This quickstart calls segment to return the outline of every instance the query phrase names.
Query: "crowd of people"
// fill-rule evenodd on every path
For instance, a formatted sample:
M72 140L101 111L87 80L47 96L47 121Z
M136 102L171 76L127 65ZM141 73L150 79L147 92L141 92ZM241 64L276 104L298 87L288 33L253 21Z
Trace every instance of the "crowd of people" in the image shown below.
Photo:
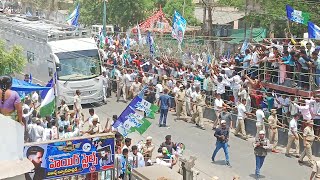
M278 153L278 129L288 129L288 142L285 155L289 157L292 143L296 145L294 156L299 157L298 163L302 163L306 155L310 164L313 162L311 147L315 137L319 136L320 112L320 100L314 87L319 85L318 65L320 61L319 52L320 48L311 41L303 41L299 44L289 38L282 40L265 40L264 44L249 45L243 53L238 53L229 59L221 58L209 63L207 60L210 55L207 51L197 53L188 51L182 53L181 59L169 58L171 56L164 56L153 58L143 55L137 50L128 50L125 43L125 37L116 44L106 45L103 50L102 54L105 61L105 73L110 81L109 90L117 92L117 101L122 95L125 102L136 95L144 87L149 87L145 92L145 99L160 106L160 111L159 127L166 127L168 111L176 112L177 119L185 119L191 123L195 123L199 128L204 129L203 117L204 107L212 108L217 117L213 124L213 129L220 128L221 120L226 120L231 129L235 128L235 135L248 139L244 122L249 119L256 121L256 136L259 137L259 132L268 132L272 152ZM312 91L312 97L302 97L282 91L267 88L262 85L267 81L275 84L288 86L287 82L291 82L290 86L298 89ZM304 151L300 155L299 139L303 139ZM136 93L134 93L134 87L132 83L138 84ZM226 146L218 146L222 149Z
M225 58L214 59L206 49L202 52L183 52L180 60L164 56L152 58L142 54L136 49L128 47L125 37L121 38L114 37L115 40L106 39L104 48L100 50L103 61L103 72L101 76L104 80L104 88L105 98L112 96L112 91L116 94L117 100L127 102L143 91L143 98L149 102L160 107L159 127L167 126L167 116L169 111L176 112L177 118L195 124L201 129L205 129L203 114L206 106L213 110L216 116L212 127L215 131L217 139L217 148L212 157L213 162L217 151L222 147L225 151L228 166L230 164L227 148L228 139L223 126L227 124L231 129L235 128L235 135L247 139L245 121L249 119L256 121L256 138L268 131L272 152L277 153L278 133L279 128L288 128L288 142L285 155L289 157L292 142L296 145L294 156L299 157L300 164L307 155L310 164L313 160L311 148L315 136L319 136L320 114L320 101L315 90L312 97L305 98L279 91L263 88L263 82L268 81L275 84L284 84L288 79L295 81L298 88L311 90L310 78L314 78L317 86L319 85L320 60L319 55L320 48L309 41L300 45L289 39L281 41L267 41L263 44L249 45L243 53L239 53L229 59ZM118 171L121 178L130 167L125 162L135 157L139 160L132 167L139 167L152 164L151 158L155 147L152 143L152 138L148 137L143 144L131 146L131 139L122 137L112 126L117 119L116 115L107 119L107 124L103 127L100 123L100 119L93 109L89 109L89 118L83 115L81 103L81 92L76 90L72 111L62 99L60 106L60 110L51 116L42 117L37 110L39 106L39 96L37 92L33 92L23 98L22 102L17 92L10 90L13 79L9 76L1 76L0 81L1 86L0 93L1 101L0 106L1 114L12 117L25 126L26 142L38 142L57 139L63 139L85 135L112 132L116 133L116 145L117 161L121 162L122 168ZM160 155L155 157L156 163L171 167L176 164L177 158L171 154L180 155L171 150L179 151L180 147L171 142L171 137L167 135L166 140L160 147L158 151ZM304 150L300 156L299 143L301 131L304 145ZM262 158L257 158L257 166L262 166L263 162ZM83 128L86 123L90 126L87 130ZM255 173L259 176L259 168Z

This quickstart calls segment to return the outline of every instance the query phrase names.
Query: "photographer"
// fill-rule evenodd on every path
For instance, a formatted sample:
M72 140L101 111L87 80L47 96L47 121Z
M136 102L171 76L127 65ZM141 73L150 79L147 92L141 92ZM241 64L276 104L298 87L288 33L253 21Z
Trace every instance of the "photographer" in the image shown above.
M254 144L253 142L255 157L256 155L256 169L255 171L256 179L259 179L260 175L260 170L264 162L265 158L267 154L267 150L270 149L270 143L268 139L266 138L265 137L265 131L261 130L260 132L259 130L259 135L260 136L256 137Z
M225 155L226 161L226 165L229 166L230 166L229 157L228 145L229 135L229 127L227 127L226 122L227 121L223 120L222 119L220 127L216 129L214 136L217 138L216 145L216 147L213 153L212 158L213 163L215 160L216 155L221 148L223 148Z

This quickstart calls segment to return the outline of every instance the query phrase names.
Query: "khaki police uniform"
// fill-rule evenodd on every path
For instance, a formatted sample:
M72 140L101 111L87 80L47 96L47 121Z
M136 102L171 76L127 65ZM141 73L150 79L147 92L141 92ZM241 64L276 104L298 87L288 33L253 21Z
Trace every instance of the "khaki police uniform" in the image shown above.
M271 141L273 145L272 146L272 150L275 150L278 143L278 120L277 115L270 115L268 119L269 129L269 137L270 143Z
M316 173L315 174L314 180L320 180L320 161L316 161L313 166L312 172Z
M181 116L184 118L186 117L186 104L185 100L186 98L186 94L185 90L181 91L180 89L176 94L176 101L177 105L176 108L177 116L178 120Z
M206 96L202 93L196 98L195 112L192 117L191 121L196 123L197 124L201 127L203 128L204 127L203 120L203 115L205 103Z
M299 161L303 161L304 157L307 156L308 158L309 163L312 163L313 162L312 153L312 145L315 138L314 133L314 131L312 127L308 126L306 127L305 127L303 135L306 141L306 143L305 141L306 147L305 146L304 150L301 155Z

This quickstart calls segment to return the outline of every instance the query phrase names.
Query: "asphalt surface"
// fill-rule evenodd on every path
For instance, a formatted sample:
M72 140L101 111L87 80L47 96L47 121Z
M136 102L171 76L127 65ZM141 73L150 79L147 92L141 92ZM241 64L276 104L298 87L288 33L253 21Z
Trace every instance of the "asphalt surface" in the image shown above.
M164 137L169 134L172 136L172 141L177 142L182 142L187 146L183 156L188 159L191 155L197 157L194 169L199 171L199 175L194 179L202 180L204 179L209 180L215 176L219 177L219 180L232 180L232 176L239 175L242 180L247 180L254 179L255 159L251 140L246 141L236 137L231 132L229 144L230 145L229 152L231 167L226 166L223 150L221 149L216 158L216 162L212 163L211 158L215 145L216 140L213 135L214 131L207 125L206 130L202 130L198 128L193 124L190 124L183 121L175 121L175 113L168 113L168 127L158 127L159 114L156 115L156 119L150 120L152 123L151 127L142 136L135 133L129 135L133 140L133 144L149 136L153 136L153 142L157 147L164 141ZM299 165L296 158L288 158L282 153L269 153L261 170L262 180L305 180L309 179L311 171L310 167ZM84 108L86 118L88 113L88 108L94 108L100 119L103 128L106 121L106 117L112 117L113 114L119 115L126 107L128 103L121 102L117 102L113 94L111 98L108 98L107 104L95 104L85 105Z

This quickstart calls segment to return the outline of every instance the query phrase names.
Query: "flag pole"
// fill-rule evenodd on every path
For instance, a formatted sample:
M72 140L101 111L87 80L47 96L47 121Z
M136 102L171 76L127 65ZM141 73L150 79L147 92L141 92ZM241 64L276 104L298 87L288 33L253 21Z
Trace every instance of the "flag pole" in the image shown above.
M107 15L106 8L107 4L106 6L107 0L104 0L103 11L103 30L102 31L105 38L107 34L106 33L106 27Z

